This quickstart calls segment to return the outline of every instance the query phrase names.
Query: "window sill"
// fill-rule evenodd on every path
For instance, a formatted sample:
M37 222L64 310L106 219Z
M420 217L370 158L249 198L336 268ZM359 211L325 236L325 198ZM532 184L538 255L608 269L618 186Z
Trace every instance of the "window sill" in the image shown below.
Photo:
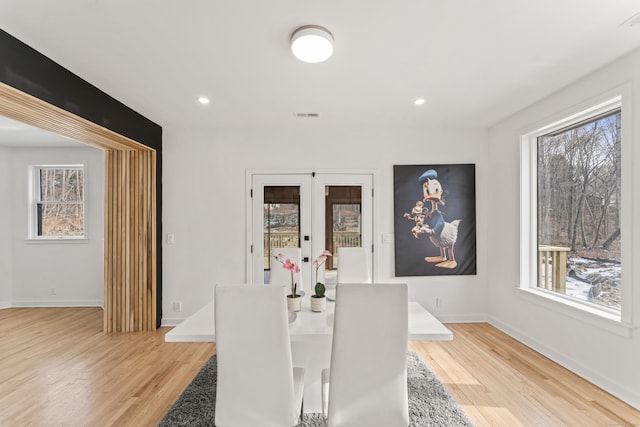
M89 239L85 237L41 237L39 238L25 238L24 241L27 244L89 244Z
M553 293L530 288L516 288L519 297L553 311L568 316L606 331L627 338L631 338L632 332L636 327L632 324L627 323L622 321L620 315L612 313L606 310L601 310L561 296L554 295Z

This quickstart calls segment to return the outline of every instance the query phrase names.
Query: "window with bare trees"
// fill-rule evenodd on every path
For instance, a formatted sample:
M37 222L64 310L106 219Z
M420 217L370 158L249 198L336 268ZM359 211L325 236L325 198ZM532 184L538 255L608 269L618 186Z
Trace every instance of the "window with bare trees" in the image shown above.
M522 235L523 241L522 288L534 290L543 296L556 295L556 301L570 301L573 307L581 306L592 312L598 312L613 319L620 319L625 295L622 277L624 228L623 215L623 138L630 137L622 131L622 96L605 101L523 136L522 191Z
M80 165L71 165L67 166L32 166L33 176L33 187L31 233L31 238L83 238L85 233L84 198L84 167Z
M538 246L541 252L542 268L548 263L547 270L566 268L566 273L549 277L551 282L564 278L564 283L545 283L544 268L540 271L539 286L547 286L554 290L574 297L619 310L620 305L621 253L620 243L621 155L620 109L618 109L580 123L537 137L537 169L538 197L537 216ZM566 259L559 257L557 262L563 261L564 265L554 265L553 252L566 251Z

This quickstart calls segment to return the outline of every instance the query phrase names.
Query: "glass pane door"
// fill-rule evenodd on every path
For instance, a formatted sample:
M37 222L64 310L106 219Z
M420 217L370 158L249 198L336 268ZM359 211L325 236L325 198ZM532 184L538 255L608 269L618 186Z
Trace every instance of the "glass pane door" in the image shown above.
M335 283L336 273L339 261L338 256L338 247L358 247L362 246L361 208L361 195L362 191L360 186L325 186L325 245L332 253L332 257L328 258L325 268L325 280L329 283Z
M372 248L373 232L373 206L372 187L373 176L368 174L316 174L314 182L314 212L319 211L325 214L313 216L313 226L314 236L322 236L321 240L316 238L313 243L313 252L315 256L327 248L332 254L318 273L318 280L328 285L336 284L337 270L339 262L337 251L338 247L359 247ZM373 278L373 257L371 252L370 256Z
M275 261L275 268L280 265L272 258L277 252L277 248L299 248L301 239L300 234L300 186L264 186L263 218L264 224L263 235L264 237L263 242L265 278L265 282L268 282L268 277Z
M252 181L252 230L252 251L251 283L258 284L269 283L273 268L283 268L273 257L279 253L278 249L289 248L301 248L300 277L299 290L308 290L311 278L309 262L303 262L304 258L308 258L310 250L310 197L311 175L252 175Z
M338 263L336 248L346 246L360 246L372 249L373 229L372 175L350 174L308 173L310 174L252 174L251 179L252 184L251 243L251 263L248 281L255 284L269 283L272 269L281 267L273 258L280 248L301 248L301 284L298 288L309 294L317 280L329 285L335 284L336 270ZM319 270L317 275L312 263L326 248L333 254ZM373 258L371 253L370 257L373 277Z

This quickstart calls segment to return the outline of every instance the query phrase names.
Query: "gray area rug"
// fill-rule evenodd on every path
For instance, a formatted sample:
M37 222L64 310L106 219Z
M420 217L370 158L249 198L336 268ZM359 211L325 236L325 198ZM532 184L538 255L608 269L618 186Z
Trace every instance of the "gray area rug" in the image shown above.
M418 354L410 351L407 356L408 368L408 391L409 401L410 427L433 427L448 426L473 427L472 423ZM217 369L215 354L204 366L170 409L160 423L159 427L172 427L183 426L197 427L214 426L215 412L216 375ZM321 414L305 414L298 427L319 427L323 426Z

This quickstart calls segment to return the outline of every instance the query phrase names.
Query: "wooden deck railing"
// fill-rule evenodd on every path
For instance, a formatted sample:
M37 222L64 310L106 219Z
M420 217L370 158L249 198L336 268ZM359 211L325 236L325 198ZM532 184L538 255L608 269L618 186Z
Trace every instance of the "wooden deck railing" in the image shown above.
M361 234L358 232L333 232L333 248L334 256L337 256L337 247L357 247L361 246Z
M295 232L276 233L273 232L269 233L264 233L264 248L269 248L267 247L276 248L299 247L299 233Z
M538 287L545 289L552 290L559 293L566 293L566 277L567 255L571 248L566 247L540 245L538 248Z
M276 248L299 247L299 233L295 232L273 232L269 233L264 233L264 241L263 241L265 250L264 257L264 268L268 269L270 264L269 261L269 254L266 248ZM333 245L334 269L337 264L337 247L356 247L361 246L361 234L358 232L333 232Z

